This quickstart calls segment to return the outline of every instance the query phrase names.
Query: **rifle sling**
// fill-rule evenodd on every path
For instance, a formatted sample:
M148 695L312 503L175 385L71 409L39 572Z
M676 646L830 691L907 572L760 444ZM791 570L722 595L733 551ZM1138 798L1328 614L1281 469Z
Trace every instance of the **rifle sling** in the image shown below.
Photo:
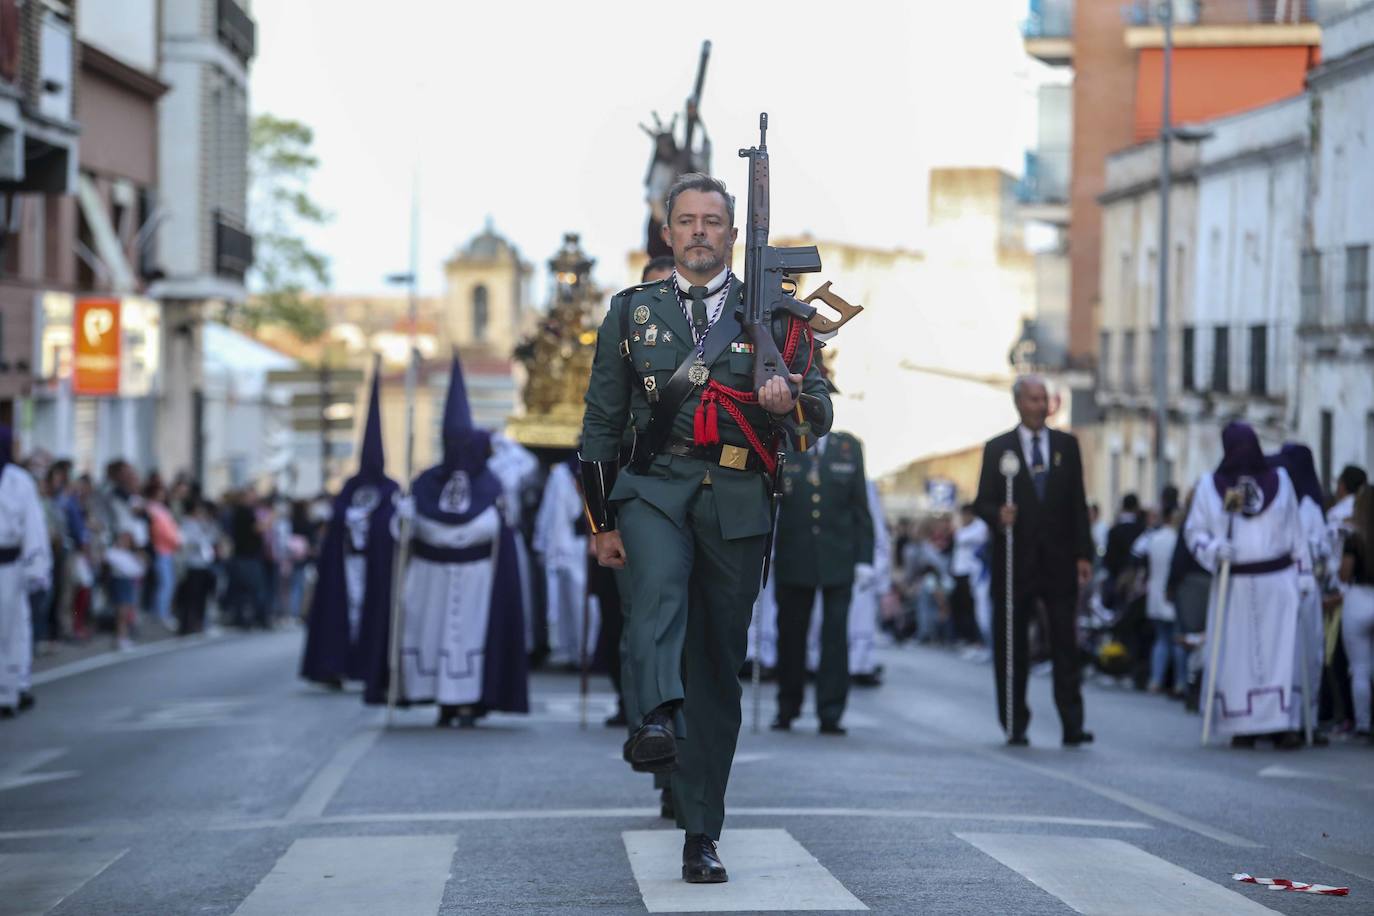
M637 447L632 469L642 472L663 447L671 432L674 421L679 411L696 388L688 378L689 369L696 362L696 349L694 345L692 351L679 366L662 391L658 402L653 406L642 452ZM728 308L728 301L717 321L708 332L703 349L703 361L708 366L713 364L740 332L740 325L733 309ZM626 322L622 308L622 325Z

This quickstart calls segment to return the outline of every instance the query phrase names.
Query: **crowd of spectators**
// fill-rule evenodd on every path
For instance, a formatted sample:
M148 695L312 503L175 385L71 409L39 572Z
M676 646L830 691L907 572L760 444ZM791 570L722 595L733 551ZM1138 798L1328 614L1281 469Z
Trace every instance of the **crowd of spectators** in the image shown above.
M31 596L35 652L41 656L63 642L82 642L108 635L121 650L148 636L197 634L211 627L270 628L300 622L311 578L310 572L329 505L327 499L296 501L246 488L225 493L217 503L206 498L195 481L180 475L168 483L154 470L145 476L125 460L108 463L101 480L74 474L70 460L50 461L39 452L23 463L39 484L54 560L49 587Z
M1093 581L1080 600L1079 636L1083 665L1105 680L1180 701L1189 712L1199 711L1211 575L1196 561L1180 534L1190 506L1175 487L1166 487L1155 504L1146 507L1135 493L1126 494L1110 521L1095 504L1089 507L1096 557ZM884 603L883 629L898 643L908 640L965 650L970 657L990 659L988 568L990 529L966 505L956 514L897 520L892 541L893 592ZM1334 560L1321 573L1326 644L1320 683L1319 742L1331 734L1368 736L1370 728L1371 671L1374 667L1374 564L1363 565L1361 523L1374 531L1374 494L1361 467L1349 466L1342 471L1324 505ZM1030 650L1037 666L1048 666L1048 649L1033 623ZM1361 492L1370 507L1363 522L1356 498Z

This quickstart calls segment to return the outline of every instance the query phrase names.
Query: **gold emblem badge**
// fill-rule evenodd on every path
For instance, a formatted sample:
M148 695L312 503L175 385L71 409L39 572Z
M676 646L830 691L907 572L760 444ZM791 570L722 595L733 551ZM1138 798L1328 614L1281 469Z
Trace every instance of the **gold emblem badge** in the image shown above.
M650 310L647 305L640 305L635 310L633 314L633 320L635 324L643 325L648 322L650 315Z

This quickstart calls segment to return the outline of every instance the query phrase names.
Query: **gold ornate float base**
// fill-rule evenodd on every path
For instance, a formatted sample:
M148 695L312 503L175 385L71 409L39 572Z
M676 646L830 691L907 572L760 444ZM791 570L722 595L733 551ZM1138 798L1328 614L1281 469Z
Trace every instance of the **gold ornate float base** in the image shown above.
M527 447L548 448L576 448L581 432L584 410L583 404L572 405L560 404L548 412L512 417L507 424L506 433L510 438Z

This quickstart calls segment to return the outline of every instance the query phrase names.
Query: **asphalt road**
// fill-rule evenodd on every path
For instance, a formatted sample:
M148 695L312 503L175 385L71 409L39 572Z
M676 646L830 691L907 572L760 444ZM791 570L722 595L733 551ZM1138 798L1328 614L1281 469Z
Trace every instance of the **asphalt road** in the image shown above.
M728 912L858 910L886 913L1053 914L1374 913L1374 748L1347 745L1289 753L1198 747L1199 721L1165 699L1093 684L1087 690L1088 724L1099 736L1092 749L1061 750L1047 677L1032 680L1032 748L1006 749L994 721L992 677L985 666L935 649L887 649L885 686L853 693L847 738L819 737L811 719L789 734L749 734L749 694L721 853L733 877L727 886L689 887L676 880L681 836L660 818L649 782L617 760L621 734L600 724L612 704L603 680L591 700L592 727L579 729L576 677L539 674L532 685L536 711L528 717L495 717L474 731L437 731L431 710L403 711L387 731L380 712L363 708L356 693L330 694L296 680L299 632L227 638L137 657L41 683L36 710L0 725L0 914L359 914ZM1275 892L1230 880L1235 872L1351 887L1347 899ZM764 724L772 715L771 690L765 685Z

